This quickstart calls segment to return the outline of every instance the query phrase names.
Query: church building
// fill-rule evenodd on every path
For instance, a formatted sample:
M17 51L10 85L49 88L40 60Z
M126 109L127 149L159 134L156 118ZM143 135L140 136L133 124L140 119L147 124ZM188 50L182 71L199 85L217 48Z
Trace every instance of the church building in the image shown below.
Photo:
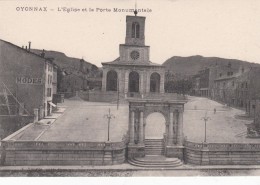
M152 63L150 60L150 46L145 46L145 17L136 16L137 12L135 12L135 16L126 16L126 31L125 44L119 44L119 50L120 56L115 60L111 62L102 63L103 67L102 88L102 92L112 92L114 91L124 95L125 98L130 97L144 97L152 93L164 93L165 67L159 64Z

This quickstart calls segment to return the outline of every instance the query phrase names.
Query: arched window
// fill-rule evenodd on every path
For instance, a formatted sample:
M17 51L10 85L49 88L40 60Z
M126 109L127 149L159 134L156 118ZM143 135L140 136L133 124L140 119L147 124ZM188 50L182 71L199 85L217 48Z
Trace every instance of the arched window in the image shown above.
M107 81L106 90L109 91L117 91L117 73L113 70L112 70L108 72L107 75Z
M132 38L139 38L140 36L140 26L138 22L133 22L132 25Z

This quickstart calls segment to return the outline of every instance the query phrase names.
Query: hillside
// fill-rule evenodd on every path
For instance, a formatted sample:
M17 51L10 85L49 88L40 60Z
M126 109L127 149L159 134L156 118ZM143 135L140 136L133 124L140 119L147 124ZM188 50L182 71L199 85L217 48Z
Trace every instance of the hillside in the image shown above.
M260 64L252 63L251 63L244 61L233 59L227 59L215 57L205 57L197 55L198 56L183 57L175 56L170 58L163 63L164 67L165 65L169 71L175 74L178 74L184 76L189 76L197 74L198 72L199 71L208 67L216 65L226 65L226 67L229 63L231 64L233 69L238 69L242 65L246 67L251 66L253 67L256 66L260 67Z
M91 71L95 71L99 68L97 66L81 59L69 57L67 56L63 53L55 51L45 51L45 57L48 58L54 58L55 60L55 64L59 66L62 70L67 71L81 71L87 73ZM42 52L42 50L32 49L31 51L37 54L41 54Z

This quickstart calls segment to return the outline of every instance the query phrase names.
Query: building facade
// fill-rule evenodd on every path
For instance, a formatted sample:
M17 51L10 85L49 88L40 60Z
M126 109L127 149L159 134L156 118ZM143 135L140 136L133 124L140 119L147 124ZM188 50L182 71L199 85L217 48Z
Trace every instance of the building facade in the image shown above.
M135 16L126 16L126 33L125 44L120 44L119 49L120 56L115 60L111 62L103 63L102 92L118 92L126 97L132 96L138 97L142 97L145 95L152 93L164 93L165 67L158 64L152 63L150 60L150 47L145 45L145 17Z
M44 58L44 54L40 56L31 52L30 53L30 48L27 50L5 41L0 40L0 75L1 91L6 93L7 100L3 109L7 109L9 114L21 114L34 115L35 113L34 108L39 110L38 116L41 118L50 114L51 114L53 105L52 101L53 93L53 80L55 79L53 76L53 61L48 59ZM10 108L9 104L13 106L13 111L9 110L8 105ZM10 99L14 99L12 104L7 101Z

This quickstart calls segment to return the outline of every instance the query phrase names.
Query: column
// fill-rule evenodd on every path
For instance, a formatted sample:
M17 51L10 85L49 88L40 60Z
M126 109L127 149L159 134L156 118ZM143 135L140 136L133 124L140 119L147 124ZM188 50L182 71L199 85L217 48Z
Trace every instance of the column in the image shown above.
M131 110L130 125L130 144L134 144L134 126L135 118L135 114L133 110Z
M178 123L177 121L178 125L177 138L177 144L179 145L183 145L183 110L181 109L179 109L178 114Z
M139 128L139 143L140 145L144 145L144 134L143 136L144 128L143 130L144 123L143 118L144 120L143 115L143 111L140 112L140 116L139 125L140 123Z
M117 81L117 87L118 85L117 89L119 92L123 92L121 90L122 84L121 86L122 78L122 73L121 69L120 69L116 71L118 76Z
M143 72L140 72L140 86L139 86L141 97L143 98L144 91L143 84L144 86L143 79L144 78L143 75L144 75Z
M128 89L128 82L129 74L127 70L125 73L125 77L124 81L125 79L124 83L124 87L125 99L127 97Z
M148 72L145 74L147 75L146 88L146 93L150 93L150 73Z
M168 141L167 145L170 146L174 145L173 144L173 113L171 110L170 115L169 125L168 136Z
M107 70L105 69L103 69L102 83L102 92L105 92L106 90L106 84Z
M164 93L164 80L165 78L164 73L162 74L160 74L160 93Z

